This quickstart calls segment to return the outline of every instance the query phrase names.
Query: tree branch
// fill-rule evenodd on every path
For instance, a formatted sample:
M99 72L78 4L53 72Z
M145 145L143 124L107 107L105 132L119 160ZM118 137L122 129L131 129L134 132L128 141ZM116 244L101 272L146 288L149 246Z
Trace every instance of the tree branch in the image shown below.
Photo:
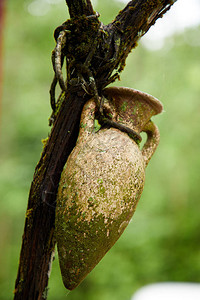
M101 68L102 60L99 60L95 57L95 61L92 62L98 72L96 76L98 84L100 90L105 87L105 84L109 84L111 82L110 77L113 71L116 70L116 77L113 79L115 80L118 74L124 69L125 65L125 61L127 57L131 50L137 46L137 43L140 39L149 29L153 25L154 25L157 19L162 17L164 13L166 13L176 1L162 0L147 1L141 0L134 0L129 2L125 8L121 11L119 13L113 22L105 26L103 26L103 30L107 33L106 38L102 39L103 43L100 48L100 52L106 53L104 59L108 65L104 64ZM96 56L100 57L99 52ZM106 71L110 68L110 72ZM107 49L109 44L109 50Z
M90 97L80 84L75 87L69 85L67 92L62 97L63 102L60 108L50 135L45 146L40 160L36 168L30 191L20 258L18 273L15 288L15 300L37 300L46 299L46 294L50 270L51 260L55 245L54 230L56 195L61 173L69 154L75 145L79 129L79 120L83 105ZM88 59L88 53L94 45L93 41L88 49L88 43L83 41L82 57L76 56L75 49L80 50L80 41L76 34L78 25L78 30L84 30L84 32L78 32L79 36L89 37L94 30L94 22L88 22L88 27L82 29L82 25L78 22L74 23L70 20L65 26L71 26L72 30L71 35L65 48L68 61L71 64L75 58L77 65L84 63L84 59L88 60L88 64L90 71L94 76L99 94L104 87L116 78L123 69L125 64L125 60L128 54L142 35L154 24L156 19L162 16L162 14L168 10L175 1L165 0L133 0L121 11L113 22L106 26L98 26L97 39L95 40L96 46L92 53L90 59ZM85 21L84 16L89 16L94 13L90 0L66 0L72 18L79 17L79 20ZM69 74L69 78L75 79L76 74L73 67L73 72ZM117 76L113 77L111 75L114 70L117 72Z
M95 13L94 11L91 3L90 0L66 0L66 4L68 5L69 13L71 18L83 15L90 16L90 15L94 15Z

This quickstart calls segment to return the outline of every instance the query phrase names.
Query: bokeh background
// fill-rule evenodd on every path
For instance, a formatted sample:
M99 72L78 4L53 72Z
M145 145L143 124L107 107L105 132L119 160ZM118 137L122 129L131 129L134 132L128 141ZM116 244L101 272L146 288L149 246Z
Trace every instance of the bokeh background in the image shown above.
M132 52L127 60L127 65L117 85L132 87L152 94L163 102L165 110L163 114L154 118L155 123L159 126L161 135L160 144L146 171L146 181L145 188L132 221L118 242L78 288L69 293L64 288L59 270L57 254L53 266L49 286L49 300L76 300L81 299L94 300L129 300L137 289L149 283L168 281L200 282L200 171L200 17L198 13L198 1L178 0L168 14L162 18ZM50 56L55 44L53 38L53 30L68 18L68 11L64 0L7 0L5 10L3 49L3 88L1 108L0 175L0 300L12 299L17 270L29 190L35 167L42 151L42 140L49 134L48 119L51 113L48 90L53 76ZM120 1L102 0L93 2L96 10L100 12L102 22L109 23L125 4ZM195 2L197 6L191 13L190 9ZM185 6L186 14L181 10Z

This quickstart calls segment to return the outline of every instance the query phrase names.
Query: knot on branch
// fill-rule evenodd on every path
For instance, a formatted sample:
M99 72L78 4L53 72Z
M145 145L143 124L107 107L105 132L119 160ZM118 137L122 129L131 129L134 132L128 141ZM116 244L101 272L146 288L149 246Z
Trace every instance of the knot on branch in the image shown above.
M93 79L94 69L92 69L91 64L97 46L99 42L101 29L101 24L98 19L98 14L94 15L86 16L85 15L70 19L65 22L55 30L54 35L56 42L56 46L52 53L52 61L55 74L50 90L51 100L51 105L54 112L56 111L55 90L58 81L62 91L66 92L69 86L76 89L81 88L88 94L94 95ZM62 69L65 60L66 64L66 79L63 78Z
M50 119L50 125L54 122L55 116L64 98L62 93L67 91L78 93L81 91L90 96L95 98L97 106L100 109L99 91L101 95L101 89L120 76L116 72L113 76L112 72L116 63L120 41L115 34L109 34L109 30L103 30L108 28L98 20L99 14L89 16L82 16L68 20L56 29L54 33L54 37L56 41L56 46L52 53L52 62L55 75L51 85L50 94L53 113ZM62 91L57 103L55 97L55 89L58 81ZM66 63L66 77L64 80L62 70L65 61Z

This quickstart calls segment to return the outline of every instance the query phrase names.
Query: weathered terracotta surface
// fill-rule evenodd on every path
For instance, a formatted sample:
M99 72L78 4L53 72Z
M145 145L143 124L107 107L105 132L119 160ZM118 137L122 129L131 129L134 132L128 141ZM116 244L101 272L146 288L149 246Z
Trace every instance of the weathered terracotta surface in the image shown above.
M101 129L97 132L94 131L95 105L94 101L90 100L84 107L80 124L80 131L78 140L76 146L70 155L65 166L61 178L57 198L56 221L56 234L60 266L64 284L70 290L75 288L96 265L119 238L128 224L132 217L144 186L145 174L145 168L149 160L157 147L159 140L159 133L155 125L149 120L151 116L158 113L158 106L162 107L158 101L153 99L153 105L147 102L151 102L150 96L143 93L139 96L144 100L144 94L148 101L144 101L143 107L150 106L148 113L144 111L145 121L141 111L141 103L137 104L139 108L134 107L134 97L127 101L126 110L115 94L112 99L111 110L113 112L112 119L119 122L124 122L125 125L134 128L139 133L142 131L147 131L148 139L141 152L136 142L125 133L113 128L107 129ZM112 90L106 89L107 97L115 92L120 93L119 88ZM143 119L138 121L134 114L138 114L138 118ZM109 110L110 101L107 105L108 112ZM124 91L130 93L130 89ZM129 121L132 115L133 121ZM135 95L138 96L138 90ZM122 102L126 100L123 97Z
M149 121L152 116L162 112L163 107L160 101L154 97L146 93L131 88L121 87L109 87L104 90L105 104L108 103L108 107L110 107L111 112L112 116L112 120L124 125L132 129L138 133L144 130L145 125Z

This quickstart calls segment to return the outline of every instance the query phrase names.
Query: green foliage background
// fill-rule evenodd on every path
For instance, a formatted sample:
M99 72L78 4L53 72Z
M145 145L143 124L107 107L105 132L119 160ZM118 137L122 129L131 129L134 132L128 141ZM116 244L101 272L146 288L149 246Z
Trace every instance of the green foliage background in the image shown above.
M68 294L62 283L57 256L54 262L49 287L49 300L76 299L99 300L128 300L139 287L149 283L164 281L177 281L200 282L200 249L199 245L200 229L200 196L199 181L200 160L199 156L200 144L200 128L199 124L200 102L200 85L199 46L193 46L199 40L200 28L195 28L179 35L169 38L162 50L152 52L148 51L140 44L129 56L126 68L117 85L129 86L149 93L160 99L164 104L165 112L153 119L160 128L161 142L146 171L146 182L144 191L132 221L121 238L100 263L77 289ZM0 218L0 299L4 300L11 299L16 276L29 189L35 167L42 150L41 140L49 134L48 119L51 112L48 92L53 73L51 65L51 51L54 47L53 32L55 28L68 18L67 9L64 0L57 5L51 5L48 13L40 17L33 16L28 13L29 0L7 1L4 37L4 89L1 115L0 198L1 203ZM105 23L110 22L123 5L113 1L101 0L96 8L102 15L101 20Z

